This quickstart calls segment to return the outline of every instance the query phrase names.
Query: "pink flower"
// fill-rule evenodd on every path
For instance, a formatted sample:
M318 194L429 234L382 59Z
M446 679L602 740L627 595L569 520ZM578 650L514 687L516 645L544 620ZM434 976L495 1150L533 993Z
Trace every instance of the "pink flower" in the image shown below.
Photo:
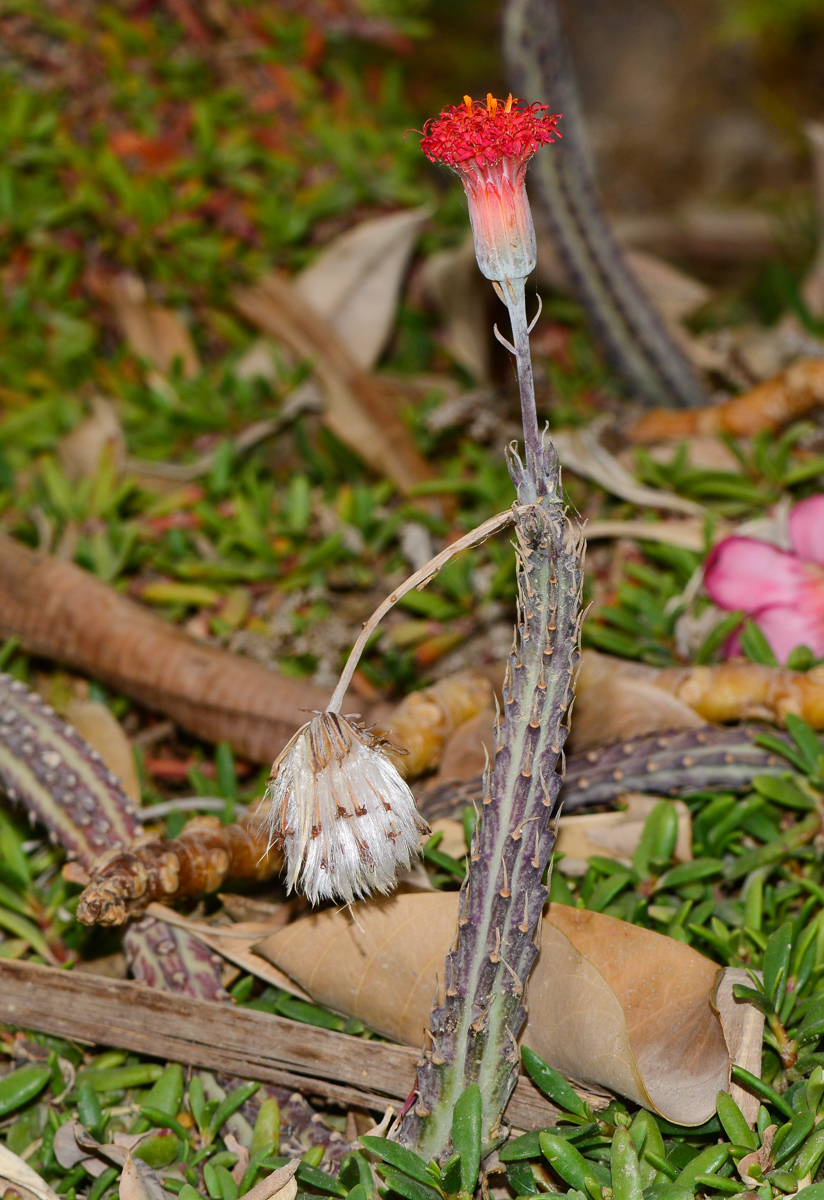
M769 543L745 537L732 536L719 543L709 555L705 568L705 584L710 597L721 607L728 610L742 610L759 626L779 661L784 662L795 647L806 644L816 656L824 656L824 493L799 502L789 516L789 533L793 551L784 551Z
M528 162L539 148L560 136L556 127L559 115L546 115L547 105L526 105L510 96L504 104L489 94L485 104L465 96L463 106L449 106L424 126L421 148L430 160L446 163L460 176L467 196L477 259L482 273L491 280L498 282L526 278L536 266L536 245L534 228L524 183Z

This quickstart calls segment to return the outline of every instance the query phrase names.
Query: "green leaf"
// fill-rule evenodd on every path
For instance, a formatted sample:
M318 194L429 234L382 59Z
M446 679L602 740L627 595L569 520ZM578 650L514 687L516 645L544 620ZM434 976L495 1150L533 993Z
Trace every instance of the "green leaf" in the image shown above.
M810 772L817 774L821 769L821 761L824 756L824 748L818 736L805 720L789 711L784 718L786 726L793 739L808 765Z
M460 1169L461 1191L470 1196L474 1194L481 1162L482 1136L482 1098L480 1089L476 1083L472 1083L464 1091L453 1108L452 1135L453 1148L460 1156Z
M793 927L791 922L785 922L769 939L763 956L762 965L764 990L776 1010L780 1009L786 990L788 972L792 948L792 939Z
M537 1087L562 1109L579 1117L586 1117L586 1108L584 1102L560 1074L552 1068L538 1055L528 1047L522 1047L522 1059L525 1070Z
M611 1153L611 1163L612 1185L614 1200L643 1200L640 1166L632 1139L628 1131L623 1128L617 1128L613 1137Z
M431 1185L432 1177L427 1168L427 1164L416 1154L405 1147L381 1137L363 1135L359 1140L364 1147L384 1162L422 1183Z
M403 1197L407 1200L441 1200L440 1193L430 1186L419 1181L415 1178L392 1169L388 1169L383 1172L385 1181L389 1188Z
M778 661L763 632L753 621L747 619L740 637L740 644L743 654L751 661L758 664L768 666L779 666Z

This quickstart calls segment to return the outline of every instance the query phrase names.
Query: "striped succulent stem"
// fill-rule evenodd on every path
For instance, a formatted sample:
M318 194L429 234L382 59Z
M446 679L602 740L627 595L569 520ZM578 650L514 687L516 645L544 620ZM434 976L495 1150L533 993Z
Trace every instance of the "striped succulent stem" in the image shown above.
M533 196L541 223L551 234L574 289L603 348L616 370L640 401L664 407L690 407L708 404L707 393L687 356L670 333L640 285L614 235L598 199L594 167L588 150L585 123L561 22L557 0L507 0L504 19L505 56L513 89L522 96L540 95L563 116L563 139L551 152L538 155L533 170Z
M503 1113L515 1085L519 1061L517 1038L526 1016L525 989L537 952L536 935L547 892L544 879L555 839L551 822L561 784L562 753L579 651L582 538L569 521L563 507L558 459L552 446L540 443L535 415L523 285L505 280L498 290L510 310L525 422L525 465L512 448L508 462L518 498L514 507L518 587L518 619L503 692L503 712L496 721L495 758L485 777L480 819L473 837L468 875L462 888L457 936L445 964L445 993L432 1010L430 1042L417 1066L417 1099L401 1122L400 1139L425 1157L444 1155L448 1149L454 1104L469 1083L479 1084L483 1103L483 1144L488 1152L504 1138Z

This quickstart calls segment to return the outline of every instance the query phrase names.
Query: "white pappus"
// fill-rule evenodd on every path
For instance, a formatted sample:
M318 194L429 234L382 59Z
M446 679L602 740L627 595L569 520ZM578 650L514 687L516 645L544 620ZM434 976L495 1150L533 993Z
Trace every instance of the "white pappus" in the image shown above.
M430 829L417 810L411 790L381 748L381 740L360 725L329 710L314 717L295 734L274 763L266 792L272 804L267 818L270 842L282 849L286 860L288 889L301 891L313 904L324 899L338 899L347 903L374 892L389 893L396 884L398 870L408 868L420 851L422 838Z

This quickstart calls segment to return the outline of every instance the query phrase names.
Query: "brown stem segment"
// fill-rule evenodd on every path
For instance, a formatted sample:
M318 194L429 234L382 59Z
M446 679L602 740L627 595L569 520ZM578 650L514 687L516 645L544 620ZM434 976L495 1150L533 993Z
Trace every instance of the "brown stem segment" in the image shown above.
M99 860L92 869L91 878L80 898L77 915L82 924L121 924L130 916L142 913L152 901L170 902L182 898L216 891L226 881L236 879L252 882L267 880L281 868L280 855L267 850L267 836L256 814L247 816L237 823L224 826L217 817L203 816L188 822L178 838L168 841L152 837L135 842L130 850L113 852Z

